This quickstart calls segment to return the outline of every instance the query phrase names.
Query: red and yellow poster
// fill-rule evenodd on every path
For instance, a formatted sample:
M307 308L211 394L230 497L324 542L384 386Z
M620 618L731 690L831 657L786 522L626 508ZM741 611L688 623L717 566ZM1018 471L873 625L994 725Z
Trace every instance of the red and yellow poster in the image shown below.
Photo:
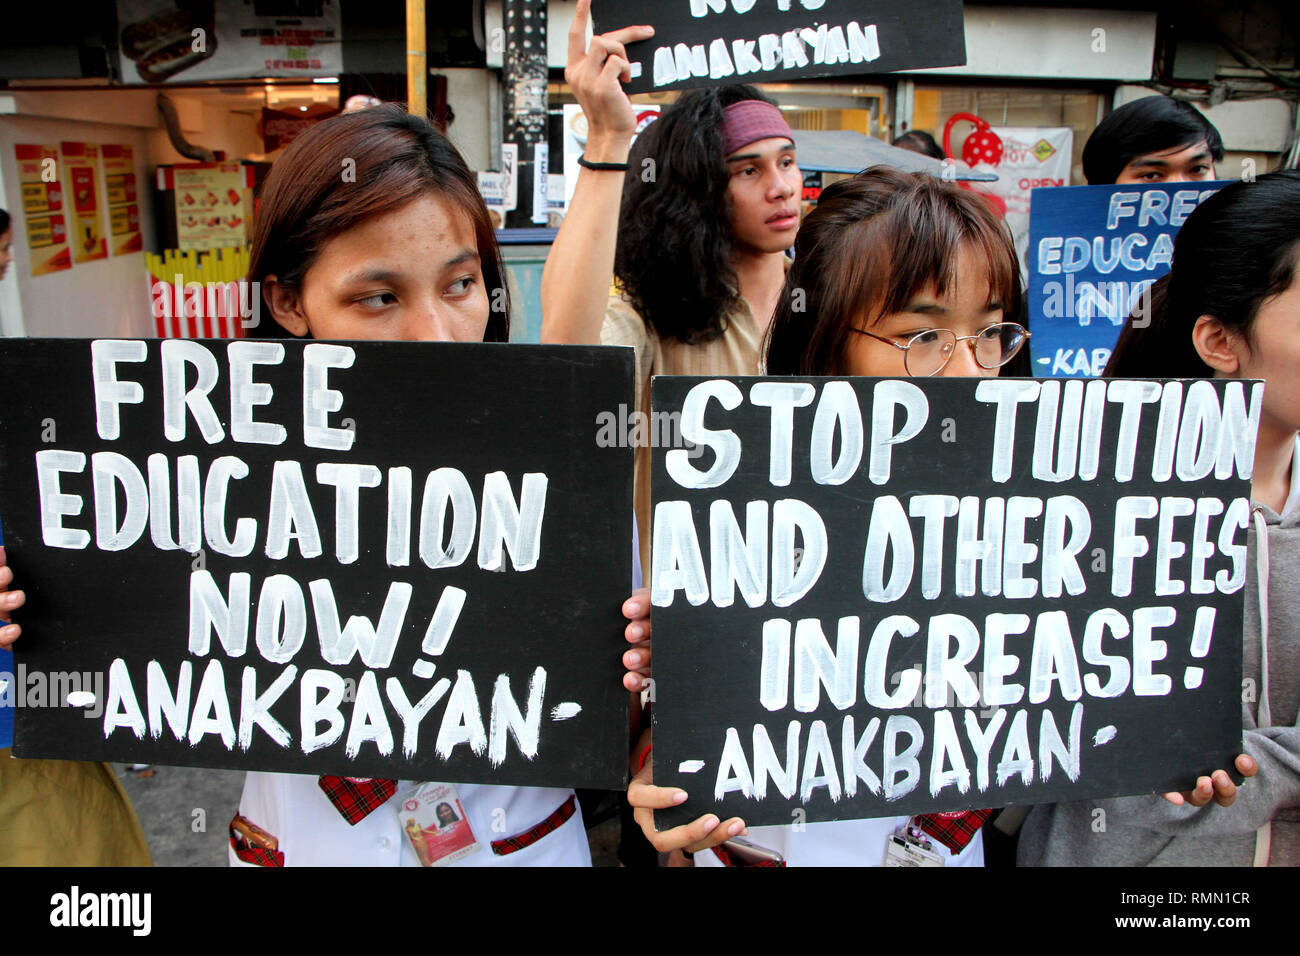
M110 246L113 255L122 255L141 251L143 246L140 228L140 216L137 195L137 185L132 146L127 145L105 144L100 147L105 177L106 199L109 214Z
M63 204L63 185L58 173L58 148L50 145L15 144L32 276L38 276L71 268L72 263Z
M71 243L76 263L108 258L108 251L101 220L98 188L99 147L94 144L62 142L61 147L68 186L72 199L72 230Z
M252 215L253 168L238 162L183 164L158 167L158 187L163 190L175 190L178 248L185 251L247 246Z

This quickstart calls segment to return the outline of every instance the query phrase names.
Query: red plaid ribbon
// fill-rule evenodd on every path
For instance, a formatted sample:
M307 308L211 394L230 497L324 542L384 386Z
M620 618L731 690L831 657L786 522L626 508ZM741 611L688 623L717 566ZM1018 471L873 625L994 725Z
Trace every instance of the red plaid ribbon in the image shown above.
M243 847L239 846L235 837L231 835L230 842L238 859L264 867L284 867L284 855L281 851L253 846Z
M744 866L778 868L784 868L788 864L783 860L762 860L752 864L743 862L739 860L726 850L724 845L719 845L712 848L712 850L722 864L727 867L740 867Z
M574 795L570 795L568 799L556 810L545 819L530 829L520 834L491 842L491 850L496 855L506 855L524 849L560 827L575 814L576 800Z
M916 818L918 824L925 833L934 838L950 849L953 854L960 853L979 830L984 822L992 813L992 809L974 811L959 811L920 815Z
M395 780L382 778L352 778L324 775L318 779L319 785L331 802L350 825L354 825L363 819L393 796L397 785Z
M278 839L239 814L235 815L229 826L229 835L231 846L239 860L264 867L284 867L284 853L278 849Z

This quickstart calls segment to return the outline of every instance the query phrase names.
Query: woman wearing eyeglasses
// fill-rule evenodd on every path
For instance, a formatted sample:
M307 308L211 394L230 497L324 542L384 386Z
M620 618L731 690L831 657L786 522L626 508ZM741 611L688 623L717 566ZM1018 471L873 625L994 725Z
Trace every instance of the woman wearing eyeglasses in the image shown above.
M1018 267L1012 240L1004 224L980 198L931 177L880 167L836 183L823 192L818 206L804 221L795 243L795 256L770 329L765 368L770 375L850 375L887 377L996 376L1005 368L1012 374L1028 374L1023 348L1030 334L1017 320L1022 300ZM660 851L684 849L703 865L741 861L734 844L720 853L699 853L739 835L763 849L742 854L752 859L782 859L789 865L882 865L892 838L902 830L944 865L982 866L983 850L976 817L974 837L958 849L927 835L929 822L900 817L745 830L742 819L720 820L710 813L685 826L655 833L651 810L676 805L686 798L681 789L652 786L649 731L635 750L629 800L646 835Z
M997 376L1005 367L1008 374L1029 374L1024 350L1030 334L1018 320L1022 301L1018 264L1004 224L981 199L932 177L879 166L827 188L796 242L794 264L773 321L766 353L767 374L878 376L882 377Z

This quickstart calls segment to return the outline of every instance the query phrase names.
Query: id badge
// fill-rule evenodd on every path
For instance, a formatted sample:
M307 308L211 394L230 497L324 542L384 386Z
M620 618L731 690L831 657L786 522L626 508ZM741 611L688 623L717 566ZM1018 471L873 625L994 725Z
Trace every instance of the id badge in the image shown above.
M942 867L944 863L943 857L935 850L929 838L913 819L909 819L906 824L894 832L887 842L885 854L882 865L888 867Z
M444 866L466 857L480 848L454 786L440 783L426 783L417 785L404 793L397 802L397 812L403 828L422 866L429 867Z

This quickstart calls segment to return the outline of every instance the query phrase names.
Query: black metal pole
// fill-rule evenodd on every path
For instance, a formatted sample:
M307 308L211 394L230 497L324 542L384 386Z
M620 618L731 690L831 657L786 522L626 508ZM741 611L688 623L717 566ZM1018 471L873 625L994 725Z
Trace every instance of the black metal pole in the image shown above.
M506 227L513 228L540 226L546 223L546 177L548 161L547 123L548 119L547 0L505 0L503 9L505 38L503 81L504 91L503 144L515 144L518 150L517 182L517 207L506 215Z

